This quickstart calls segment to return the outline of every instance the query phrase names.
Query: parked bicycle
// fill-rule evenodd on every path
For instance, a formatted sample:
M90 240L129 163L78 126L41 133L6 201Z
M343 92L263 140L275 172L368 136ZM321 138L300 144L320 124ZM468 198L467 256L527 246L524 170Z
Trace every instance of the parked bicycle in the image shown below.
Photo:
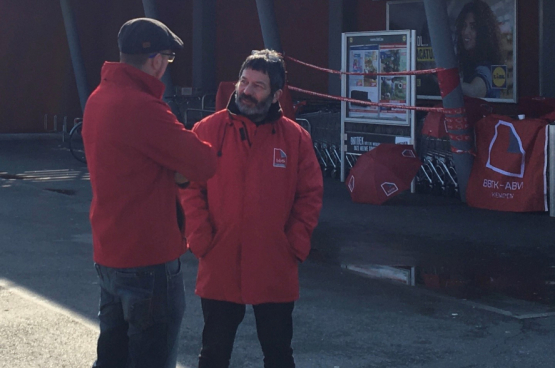
M74 158L83 163L86 163L86 159L83 140L82 135L82 130L83 118L75 118L74 121L74 125L69 134L69 147L70 151Z
M209 115L214 113L215 95L211 94L207 94L200 96L189 96L181 95L165 96L164 98L170 106L178 119L187 129L191 129L196 122Z

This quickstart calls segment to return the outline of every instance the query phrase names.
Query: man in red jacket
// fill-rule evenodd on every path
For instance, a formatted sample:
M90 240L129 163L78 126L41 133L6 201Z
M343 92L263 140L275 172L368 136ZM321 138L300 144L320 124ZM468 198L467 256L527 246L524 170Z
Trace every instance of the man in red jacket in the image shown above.
M191 187L180 191L187 220L186 233L190 249L199 259L196 293L200 296L205 323L202 338L202 347L199 358L199 368L225 368L229 366L236 331L245 314L245 305L252 304L255 313L258 336L264 355L264 367L269 368L295 368L291 345L293 332L292 315L295 301L299 296L298 264L306 259L309 253L311 233L316 226L322 203L323 185L320 167L315 156L310 136L303 128L283 115L278 101L285 83L285 71L283 58L274 51L264 50L255 52L245 60L239 74L239 80L227 108L200 121L193 129L200 138L209 142L217 149L218 167L215 175L207 181L192 180Z
M102 68L100 84L88 99L84 115L83 135L93 194L90 215L93 237L94 259L101 289L99 313L100 329L95 367L176 368L177 341L185 306L184 291L180 257L187 249L177 222L176 200L177 194L176 178L205 181L214 174L216 167L216 155L210 145L200 140L195 133L185 130L162 99L165 86L160 80L168 65L175 57L174 51L182 48L183 42L162 23L149 18L137 18L124 23L119 33L120 63L106 62Z

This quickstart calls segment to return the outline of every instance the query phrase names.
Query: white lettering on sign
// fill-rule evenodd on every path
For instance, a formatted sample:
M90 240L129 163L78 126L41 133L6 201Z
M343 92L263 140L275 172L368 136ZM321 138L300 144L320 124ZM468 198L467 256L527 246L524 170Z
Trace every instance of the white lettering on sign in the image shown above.
M352 137L350 138L351 142L351 145L364 145L364 137Z
M492 197L502 199L512 199L514 198L514 194L510 193L504 193L494 192L493 194L492 192Z
M505 185L505 190L509 189L514 191L519 190L523 188L523 182L507 182Z
M513 191L522 190L524 185L524 182L519 182L515 181L511 182L507 182L503 183L498 181L488 179L484 179L483 183L483 187L485 188L494 189L502 189L509 190Z
M417 36L417 46L430 46L426 43L427 44L423 43L422 36Z
M485 179L484 178L483 187L488 188L499 189L499 182L493 180Z

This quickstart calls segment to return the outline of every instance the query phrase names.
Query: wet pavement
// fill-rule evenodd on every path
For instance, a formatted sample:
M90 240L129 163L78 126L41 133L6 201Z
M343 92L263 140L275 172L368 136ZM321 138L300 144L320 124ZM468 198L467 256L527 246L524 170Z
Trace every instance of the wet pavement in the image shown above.
M352 203L345 185L337 180L325 177L324 205L318 227L314 233L311 260L334 265L362 265L415 266L415 284L461 298L476 299L499 294L513 298L555 305L555 220L546 213L509 213L472 208L455 198L437 195L405 192L380 206ZM71 157L67 144L59 133L33 135L0 135L1 153L0 178L20 180L36 184L47 190L71 196L78 192L90 199L91 195L86 166ZM67 185L67 178L75 179L70 189Z
M326 177L324 205L318 227L314 232L312 253L301 269L301 297L295 311L296 338L295 343L298 366L303 368L444 367L552 367L551 341L555 338L554 268L555 264L555 237L552 232L555 222L547 213L520 214L499 212L470 208L456 199L425 194L404 193L381 206L352 204L345 184ZM0 136L0 314L0 341L0 367L76 367L91 365L97 328L96 314L98 290L92 265L91 238L87 215L91 194L86 166L73 159L58 134L22 138ZM188 253L183 259L186 263L187 307L180 346L180 367L192 368L198 352L202 318L198 298L193 295L196 260ZM252 315L249 311L238 335L231 368L259 368L261 359ZM416 287L411 287L384 280L371 280L344 269L347 264L363 267L382 265L416 268Z
M414 266L416 270L416 283L444 293L470 299L478 299L497 294L551 305L555 304L555 218L549 217L548 213L510 213L471 208L454 198L406 192L380 206L351 203L349 195L343 183L326 178L324 207L319 225L314 235L314 252L324 261L341 264L378 264L394 266Z

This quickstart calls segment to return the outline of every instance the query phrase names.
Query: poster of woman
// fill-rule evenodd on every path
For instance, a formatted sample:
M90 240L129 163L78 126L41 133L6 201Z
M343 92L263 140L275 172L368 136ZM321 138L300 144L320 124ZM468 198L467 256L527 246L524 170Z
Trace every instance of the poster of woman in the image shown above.
M477 97L496 102L516 102L516 0L446 0L450 25L457 59L463 93L468 96ZM405 0L401 1L389 1L387 5L388 30L414 29L417 33L417 69L421 70L435 68L435 62L423 1L419 0ZM440 94L436 75L425 75L417 77L417 94L419 98L438 99Z

